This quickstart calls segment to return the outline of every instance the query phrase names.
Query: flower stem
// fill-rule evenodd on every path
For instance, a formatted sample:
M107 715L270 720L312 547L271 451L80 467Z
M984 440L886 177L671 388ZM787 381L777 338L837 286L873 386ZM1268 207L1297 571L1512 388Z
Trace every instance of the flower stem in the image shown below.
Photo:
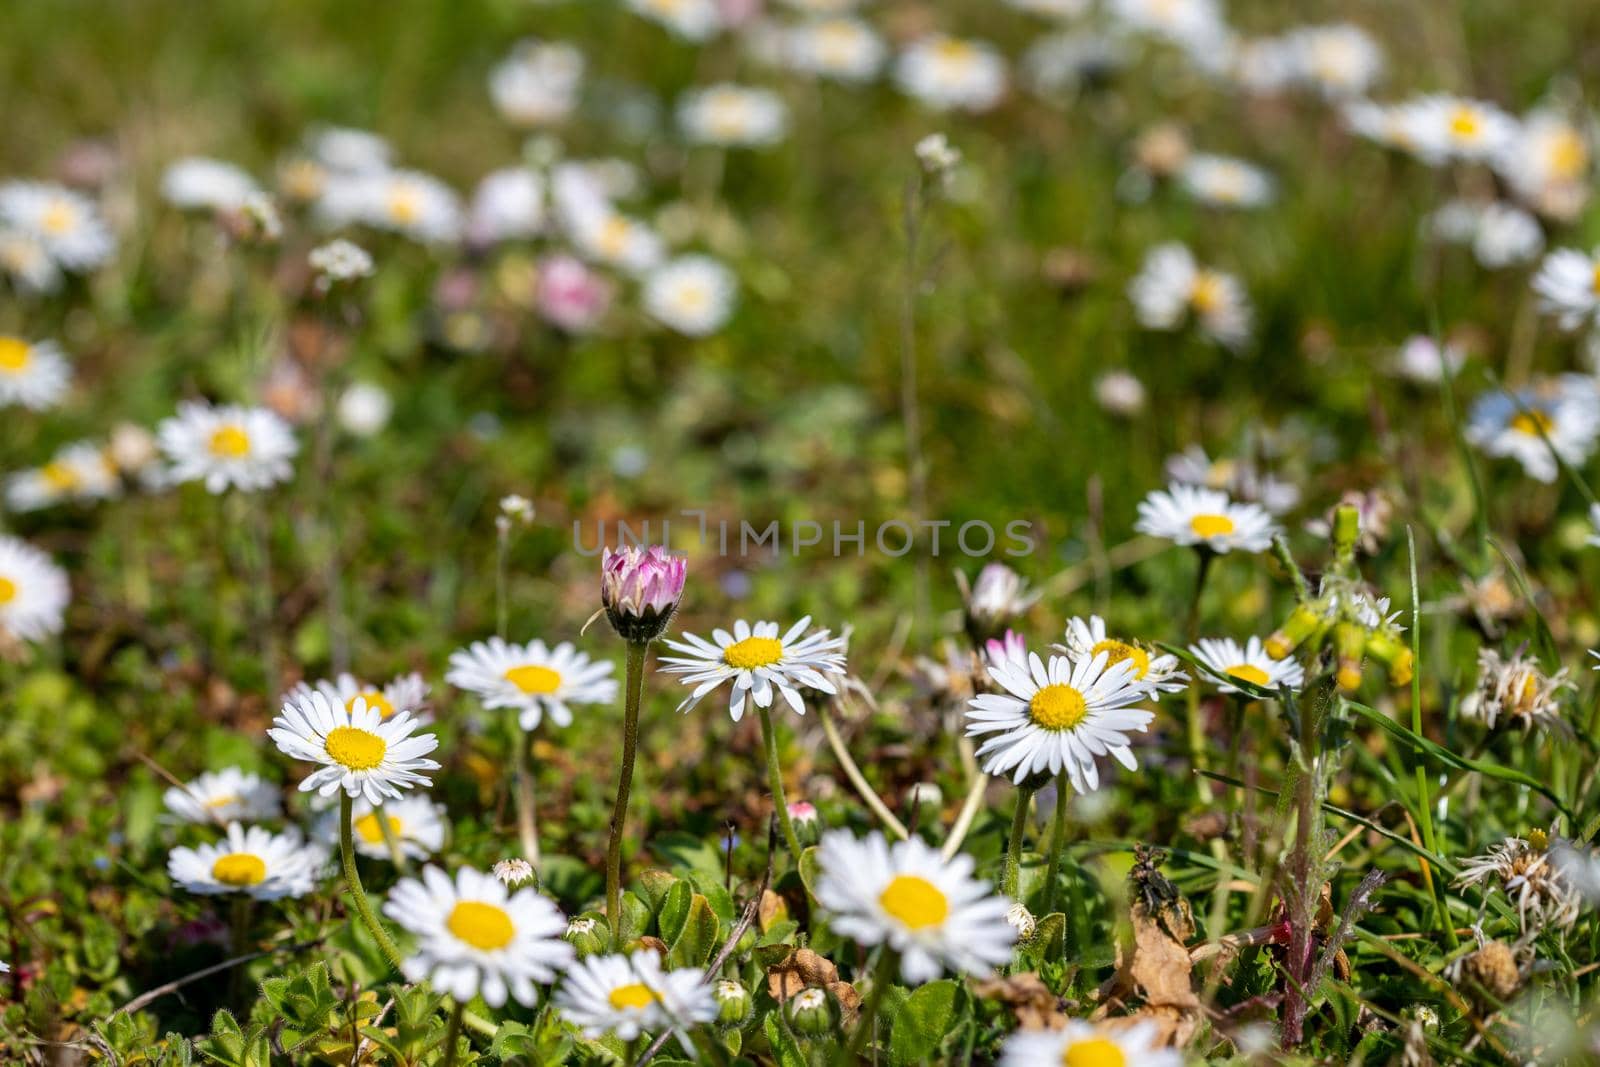
M797 863L802 850L788 813L781 773L775 729L769 707L759 707L758 711L765 745L769 782L777 816L788 848Z
M1070 784L1064 769L1056 780L1056 802L1046 868L1046 883L1042 914L1047 915L1053 913L1056 898L1060 862L1065 843L1066 817Z
M1019 789L1003 867L1001 889L1002 893L1015 901L1021 900L1018 893L1020 879L1020 862L1022 845L1030 803L1035 789L1023 785Z
M382 926L366 895L361 883L355 860L352 825L353 798L346 792L341 791L340 808L340 842L344 876L360 917L373 936L385 958L396 971L401 970L401 957L393 941Z
M622 760L611 822L606 864L606 908L614 942L620 942L621 924L621 876L622 844L638 739L638 724L643 686L645 661L648 649L648 642L629 642L626 665L625 713Z
M540 862L540 850L537 826L537 812L533 777L528 757L531 738L521 728L519 711L512 708L508 715L508 729L511 741L515 782L515 800L519 839L524 859L537 869Z
M981 806L988 784L988 775L980 771L975 773L957 819L941 849L941 855L947 862L957 854Z
M909 834L905 826L887 807L866 780L849 753L833 719L830 702L822 702L819 706L819 714L824 733L833 752L847 778L866 804L890 833L902 840L908 839Z
M398 871L406 873L409 865L392 821L384 810L384 804L373 808L382 838L389 853L391 861Z
M232 901L230 924L232 958L237 959L246 956L249 940L249 932L253 910L253 900L247 893L237 893ZM240 1004L247 966L241 964L231 970L229 984L229 1003L235 1006Z
M842 1061L846 1064L854 1064L858 1062L869 1037L874 1029L879 1009L885 992L890 983L896 960L895 955L886 944L880 950L880 956L872 971L872 983L867 1000L859 1015L849 1044Z
M1188 640L1193 641L1197 638L1202 596L1216 553L1204 545L1195 547L1198 559L1196 577L1191 600L1186 617L1185 632Z
M458 1002L451 1013L445 1037L443 1067L453 1067L457 1059L457 1047L462 1028L465 1005Z

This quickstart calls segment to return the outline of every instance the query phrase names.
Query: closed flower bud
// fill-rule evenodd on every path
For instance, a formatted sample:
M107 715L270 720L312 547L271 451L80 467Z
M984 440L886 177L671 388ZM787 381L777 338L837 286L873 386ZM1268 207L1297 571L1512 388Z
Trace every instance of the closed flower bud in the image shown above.
M816 844L820 837L821 825L817 809L807 801L797 801L787 805L787 812L796 835L803 847Z
M1023 903L1018 902L1011 905L1005 914L1005 919L1017 932L1017 942L1025 942L1032 938L1037 928L1036 919Z
M608 937L602 935L608 934L595 919L582 917L571 919L563 938L575 948L578 958L582 959L609 951Z
M1266 640L1265 649L1268 655L1275 659L1283 659L1320 629L1324 620L1320 614L1307 605L1302 604L1297 606L1283 625Z
M683 593L686 576L686 559L671 555L658 545L646 549L635 546L625 546L615 551L606 548L603 556L601 595L603 607L612 626L626 641L636 644L646 643L660 636L670 622Z
M804 990L792 998L786 1006L791 1027L798 1034L804 1037L817 1038L835 1033L838 1028L838 1016L832 1001L825 989L812 987Z
M748 990L738 982L730 980L719 980L713 987L713 996L718 1008L717 1025L725 1029L741 1029L752 1017L754 1008L753 999Z
M1361 662L1367 634L1360 626L1349 623L1340 623L1335 629L1335 643L1337 655L1336 680L1338 687L1345 692L1351 692L1359 688L1361 681Z

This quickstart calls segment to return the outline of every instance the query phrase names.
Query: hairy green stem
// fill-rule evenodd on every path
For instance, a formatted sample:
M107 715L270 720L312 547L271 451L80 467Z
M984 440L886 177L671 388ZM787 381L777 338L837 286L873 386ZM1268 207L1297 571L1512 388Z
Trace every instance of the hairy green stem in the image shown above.
M362 886L356 864L353 843L353 799L348 792L341 791L340 806L340 842L345 880L361 919L373 936L385 958L397 972L401 969L401 956L393 941L381 924Z
M782 778L775 727L768 707L759 707L758 712L764 741L770 790L772 794L776 814L787 846L796 863L798 863L802 849L788 812Z
M457 1059L457 1047L461 1033L465 1008L465 1004L457 1003L451 1013L445 1037L443 1067L454 1067Z
M1064 850L1066 831L1066 815L1069 799L1070 782L1064 768L1056 781L1056 804L1046 866L1046 883L1042 914L1047 915L1053 913L1056 900L1060 861Z
M524 859L537 870L540 863L540 849L537 825L537 810L534 783L529 757L531 737L521 729L519 709L511 709L507 717L507 725L512 749L515 788L514 793L519 840Z
M1001 892L1014 900L1020 900L1018 893L1020 878L1020 862L1022 845L1030 803L1035 789L1027 786L1020 786L1018 792L1002 873Z
M638 725L644 678L644 669L648 646L648 642L629 642L627 653L623 750L616 796L611 821L606 864L606 906L614 944L620 942L621 924L621 878L622 844L638 740Z

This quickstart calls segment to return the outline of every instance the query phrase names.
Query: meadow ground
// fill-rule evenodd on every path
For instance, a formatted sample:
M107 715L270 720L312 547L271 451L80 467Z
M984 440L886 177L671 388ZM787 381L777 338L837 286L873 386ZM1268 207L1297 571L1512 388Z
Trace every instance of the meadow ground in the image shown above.
M1596 694L1600 289L1592 98L1600 62L1600 8L1583 0L1415 2L652 0L186 4L62 1L0 11L0 798L0 1060L32 1064L905 1063L1050 1064L1557 1062L1599 1056L1600 864Z

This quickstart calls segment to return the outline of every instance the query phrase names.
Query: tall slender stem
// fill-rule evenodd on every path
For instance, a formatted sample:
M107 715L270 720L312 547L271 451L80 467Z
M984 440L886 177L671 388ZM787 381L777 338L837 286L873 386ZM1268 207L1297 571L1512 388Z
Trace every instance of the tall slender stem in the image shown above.
M1034 789L1028 786L1020 786L1018 792L1003 868L1001 890L1004 895L1019 901L1020 863L1022 845L1029 808Z
M247 955L250 925L253 909L253 898L242 892L235 895L232 905L230 918L231 958L238 959ZM231 970L228 991L230 1005L239 1006L245 978L246 964L241 964Z
M1064 769L1058 776L1056 784L1056 802L1046 868L1046 886L1042 914L1048 915L1053 913L1056 898L1060 861L1064 848L1066 832L1066 815L1069 799L1070 782Z
M910 836L905 826L887 807L867 782L845 746L832 715L830 703L824 702L819 706L819 715L824 733L833 752L847 778L865 803L890 833L903 841Z
M860 1013L842 1062L846 1064L857 1064L875 1025L883 995L891 981L896 961L895 953L886 945L880 949L880 956L872 971L872 983L867 1000Z
M537 869L540 862L540 850L537 826L537 811L533 776L529 760L530 735L521 729L519 709L512 709L507 716L510 741L512 747L518 832L523 858Z
M373 936L385 958L397 972L401 967L401 956L393 941L382 926L362 886L356 864L353 843L353 800L348 792L340 791L340 842L345 880L361 919Z
M782 780L776 734L769 707L759 707L758 712L765 745L769 784L775 807L776 814L787 846L794 860L798 863L802 848L789 816Z
M607 916L611 926L613 941L619 943L621 928L621 876L622 844L638 739L638 724L643 686L645 661L648 649L648 642L629 642L627 651L623 751L616 796L612 815L607 853L606 882Z
M1195 584L1186 617L1185 632L1188 639L1192 642L1198 635L1201 603L1206 582L1216 555L1210 548L1201 545L1195 547L1198 559Z
M955 856L959 850L981 806L988 784L988 775L980 771L974 775L956 821L941 849L941 855L947 861Z
M405 872L409 867L399 836L394 829L394 821L386 813L383 805L378 805L372 810L392 863L398 871Z
M457 1059L457 1048L462 1028L465 1005L458 1001L451 1013L446 1033L445 1040L443 1067L454 1067Z

